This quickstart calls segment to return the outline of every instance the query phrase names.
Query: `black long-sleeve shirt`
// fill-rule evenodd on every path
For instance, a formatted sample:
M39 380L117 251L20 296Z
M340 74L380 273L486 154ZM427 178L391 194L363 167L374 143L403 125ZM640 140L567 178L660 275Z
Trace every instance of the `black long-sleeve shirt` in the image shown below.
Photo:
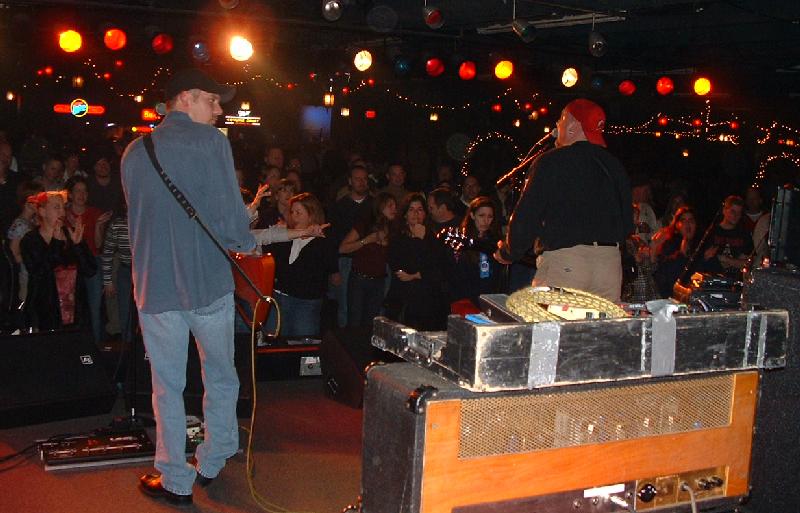
M512 261L520 259L538 237L544 250L552 250L594 243L622 243L633 228L632 200L629 180L621 163L603 147L584 141L579 142L547 152L533 162L530 175L510 221L505 246L501 252L502 257Z

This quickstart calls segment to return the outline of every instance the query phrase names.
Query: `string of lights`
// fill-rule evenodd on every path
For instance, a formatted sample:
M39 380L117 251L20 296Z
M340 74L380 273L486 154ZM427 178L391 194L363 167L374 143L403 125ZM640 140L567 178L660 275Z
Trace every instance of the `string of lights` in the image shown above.
M769 155L763 159L760 164L752 186L758 188L766 176L767 168L769 164L778 159L784 159L794 164L794 166L800 168L800 158L785 151L778 154Z
M702 138L710 142L721 142L739 145L739 136L735 132L741 127L741 122L735 117L721 121L711 121L711 106L710 101L706 100L705 108L699 116L684 116L672 118L662 113L658 113L643 123L634 126L616 125L607 125L604 132L615 135L650 135L656 137L661 137L665 135L670 135L677 139L684 137L691 138Z
M465 150L463 162L460 172L465 177L469 175L470 167L470 157L477 148L479 146L485 142L492 140L503 140L512 144L514 152L518 153L519 149L513 138L505 134L495 131L490 131L490 132L476 136L467 146ZM519 156L518 160L522 160Z

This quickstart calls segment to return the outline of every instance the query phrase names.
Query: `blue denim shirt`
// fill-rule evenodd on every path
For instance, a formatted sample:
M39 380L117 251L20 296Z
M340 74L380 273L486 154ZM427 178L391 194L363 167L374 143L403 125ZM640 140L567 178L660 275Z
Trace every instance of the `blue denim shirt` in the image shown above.
M166 187L151 163L141 138L130 143L122 157L121 174L129 211L128 218L131 245L135 300L140 311L151 314L177 310L189 310L205 306L234 290L230 263L196 221L190 218ZM193 122L186 113L174 111L168 114L152 134L158 160L168 176L194 207L199 217L226 248L236 251L250 251L256 242L248 229L249 221L235 176L231 147L226 137L214 126Z

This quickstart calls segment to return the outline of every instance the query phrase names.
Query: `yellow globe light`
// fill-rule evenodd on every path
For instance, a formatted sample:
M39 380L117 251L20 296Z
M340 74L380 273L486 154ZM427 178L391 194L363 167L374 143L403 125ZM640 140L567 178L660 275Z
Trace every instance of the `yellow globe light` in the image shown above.
M362 50L355 54L354 61L354 65L357 70L362 72L367 70L371 67L373 60L371 53L367 50Z
M512 62L507 60L502 60L496 64L494 71L497 78L503 80L508 79L513 73L513 69L514 67Z
M235 36L231 38L229 50L232 57L234 59L241 62L249 60L252 56L254 52L252 42L241 36Z
M574 86L578 81L578 76L579 78L578 71L574 68L568 68L563 71L562 76L562 83L565 87L569 88Z
M70 30L59 33L59 45L62 50L68 53L72 53L78 51L82 45L82 36L76 31Z
M694 92L698 95L703 96L708 94L711 90L711 84L710 80L704 77L702 77L695 80L694 85Z

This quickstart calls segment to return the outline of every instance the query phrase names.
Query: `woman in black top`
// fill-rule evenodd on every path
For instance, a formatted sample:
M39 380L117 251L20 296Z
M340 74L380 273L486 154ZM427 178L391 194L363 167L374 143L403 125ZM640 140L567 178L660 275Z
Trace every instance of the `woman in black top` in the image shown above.
M272 254L275 261L275 275L274 296L278 303L281 313L281 336L290 337L315 337L320 335L320 324L321 308L329 279L334 284L341 280L338 273L337 250L332 239L321 237L313 238L298 238L288 242L273 243L265 246L264 251ZM325 221L322 205L310 192L293 196L289 201L289 227L298 230L306 229L313 225L323 225ZM274 331L276 324L276 317L273 309L266 324L267 331Z
M96 262L83 238L84 226L80 220L76 221L74 227L65 226L65 216L64 197L62 191L41 192L30 199L37 207L39 227L27 233L21 241L20 246L23 261L29 274L28 294L24 309L30 326L40 331L57 329L67 325L88 322L85 290L78 276L90 277L97 272Z
M388 260L392 275L390 287L385 302L387 317L420 330L440 330L445 328L447 311L442 291L442 270L444 261L441 246L436 240L427 223L425 198L421 194L415 193L407 197L398 220L400 226L390 239Z

